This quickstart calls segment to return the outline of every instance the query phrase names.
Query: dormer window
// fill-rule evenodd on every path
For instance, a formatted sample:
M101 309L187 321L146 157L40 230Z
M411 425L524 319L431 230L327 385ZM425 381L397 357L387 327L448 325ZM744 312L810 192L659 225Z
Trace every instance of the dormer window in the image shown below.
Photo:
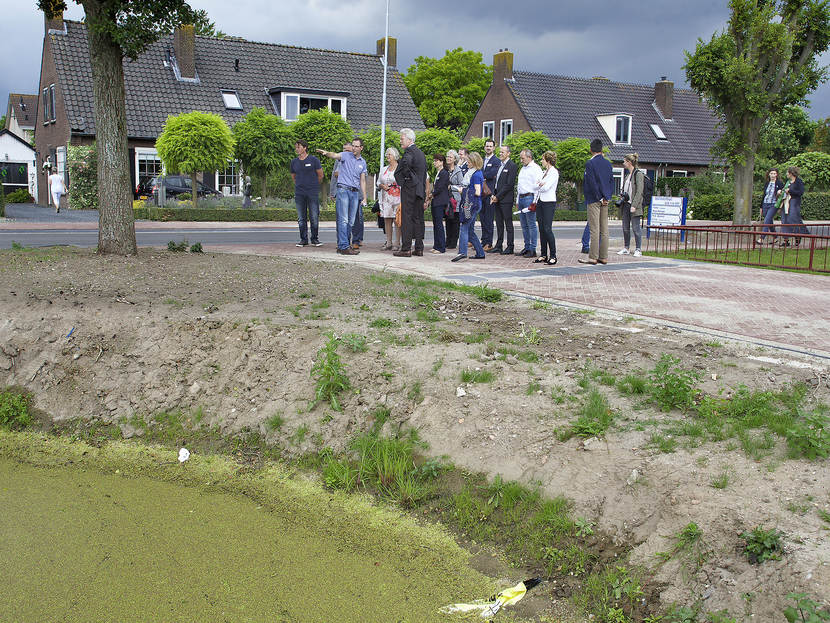
M224 104L226 109L235 110L243 110L240 100L236 91L230 90L223 90L221 92Z
M615 143L622 144L630 144L631 117L626 115L616 115L616 130Z
M331 112L339 114L345 119L348 93L338 92L328 92L292 91L276 88L269 91L275 111L286 121L295 121L300 115L312 110L318 110L328 108Z
M650 124L650 127L656 138L660 141L664 141L668 140L666 136L661 127L657 124Z

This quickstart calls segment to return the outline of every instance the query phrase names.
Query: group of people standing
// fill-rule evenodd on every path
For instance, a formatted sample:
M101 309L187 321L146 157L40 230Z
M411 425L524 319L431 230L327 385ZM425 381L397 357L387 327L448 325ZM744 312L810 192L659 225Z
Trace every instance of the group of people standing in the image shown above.
M809 230L803 223L801 216L801 206L802 198L805 188L797 167L788 167L787 172L787 182L781 180L777 169L773 168L768 171L762 196L760 216L764 223L763 234L756 240L756 244L764 244L767 237L765 232L775 232L774 220L780 211L783 234L809 234ZM770 236L769 244L777 243L782 247L790 246L790 236ZM800 242L800 237L795 236L793 245L798 246Z

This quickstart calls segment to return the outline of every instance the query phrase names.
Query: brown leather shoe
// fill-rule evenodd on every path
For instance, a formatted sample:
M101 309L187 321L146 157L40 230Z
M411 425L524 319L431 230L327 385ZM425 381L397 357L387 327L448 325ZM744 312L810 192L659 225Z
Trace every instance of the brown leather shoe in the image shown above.
M582 258L578 258L578 263L584 264L595 265L599 262L596 260L586 259Z
M489 244L482 247L485 252L490 252L493 250L493 246Z
M409 251L395 251L397 252L393 252L393 256L398 257L411 257L411 252Z
M597 262L599 264L605 265L608 263L607 259L598 259Z
M424 255L423 250L415 250L413 251L412 252L412 256L417 256L421 257Z
M348 248L344 249L337 249L337 253L339 254L346 255L358 255L359 251L351 248Z

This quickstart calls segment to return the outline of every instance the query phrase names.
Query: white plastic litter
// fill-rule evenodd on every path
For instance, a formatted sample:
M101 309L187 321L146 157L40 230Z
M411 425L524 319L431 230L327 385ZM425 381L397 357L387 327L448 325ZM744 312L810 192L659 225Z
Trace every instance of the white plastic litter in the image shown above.
M178 456L178 460L181 464L182 463L188 460L190 456L190 454L189 450L185 448L181 448L179 451Z

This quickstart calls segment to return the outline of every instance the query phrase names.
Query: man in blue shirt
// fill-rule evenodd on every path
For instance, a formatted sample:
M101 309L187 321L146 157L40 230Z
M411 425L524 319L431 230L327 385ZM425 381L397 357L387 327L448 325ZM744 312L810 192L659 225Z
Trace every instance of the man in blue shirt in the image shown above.
M366 205L366 178L368 169L365 161L361 156L363 145L362 139L355 137L352 142L352 151L345 151L338 153L318 149L318 152L327 157L341 161L337 180L336 201L337 253L347 255L358 255L359 250L351 247L352 229L355 225L359 209Z
M600 139L594 139L590 145L592 156L586 164L584 178L583 187L587 208L590 239L589 255L588 259L579 259L579 263L592 264L607 264L609 240L608 219L608 205L613 193L613 170L610 162L602 156L602 143Z
M302 139L298 139L295 144L295 151L298 155L290 164L290 170L295 186L295 203L297 211L300 236L300 241L297 246L304 247L309 245L308 232L308 221L310 221L311 235L311 243L315 246L322 246L318 238L319 216L319 194L323 173L320 161L314 156L308 155L308 143Z

